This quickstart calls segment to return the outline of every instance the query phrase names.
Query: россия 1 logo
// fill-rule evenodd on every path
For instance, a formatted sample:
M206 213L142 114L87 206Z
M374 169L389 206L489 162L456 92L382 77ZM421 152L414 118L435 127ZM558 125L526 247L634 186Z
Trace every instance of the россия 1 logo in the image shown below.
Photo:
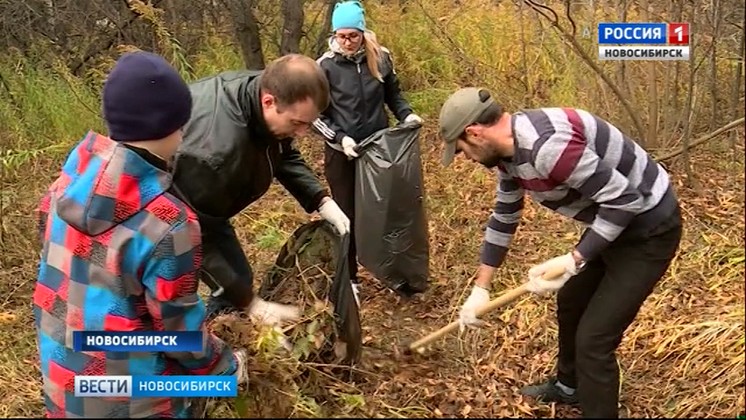
M625 23L598 23L599 60L658 60L662 61L679 60L689 60L690 38L689 23L655 23L629 22Z

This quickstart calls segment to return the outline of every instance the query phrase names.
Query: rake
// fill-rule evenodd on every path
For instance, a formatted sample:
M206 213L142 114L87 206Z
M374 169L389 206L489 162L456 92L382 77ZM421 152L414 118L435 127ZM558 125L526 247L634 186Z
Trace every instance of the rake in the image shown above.
M509 304L529 291L524 284L506 292L488 303L476 309L476 315L478 318L494 310ZM420 351L427 345L447 334L459 328L459 321L454 321L434 332L408 345L405 351L406 354L410 354L414 351ZM564 274L565 270L562 268L555 269L546 271L541 277L545 280L553 280Z

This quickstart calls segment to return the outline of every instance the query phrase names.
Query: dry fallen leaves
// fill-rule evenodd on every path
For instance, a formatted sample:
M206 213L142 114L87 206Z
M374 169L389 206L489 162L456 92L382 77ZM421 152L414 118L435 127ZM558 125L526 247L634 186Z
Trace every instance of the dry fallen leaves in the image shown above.
M4 312L0 313L0 323L4 324L6 323L10 323L15 321L17 317L15 314L7 312Z
M453 190L453 179L471 170L467 164L442 177L431 156L425 160L428 184L434 206L430 217L434 290L426 295L426 300L406 310L387 293L366 285L361 321L366 348L356 381L346 384L330 375L312 375L314 367L303 369L295 363L270 363L260 358L253 365L253 390L266 410L249 413L258 417L307 415L283 404L311 401L333 416L350 410L337 404L335 394L361 395L366 407L349 413L351 417L381 417L390 415L413 418L467 416L474 418L505 417L555 417L578 416L577 411L514 396L520 387L553 373L556 354L556 328L554 300L524 299L486 318L494 325L477 334L446 337L436 343L439 353L407 358L396 353L397 345L435 330L453 320L476 264L482 225L474 220L486 220L486 204L494 198L493 184L457 185L473 203L465 204L442 192ZM694 197L681 183L676 186L684 207L685 229L680 255L630 328L618 352L621 364L623 404L630 417L733 417L744 410L743 277L743 230L743 178L707 168L719 157L713 156L713 162L697 163L698 175L705 186L712 187L712 182L734 189L734 194L724 194L716 188L704 188L704 196ZM573 244L578 237L574 226L529 202L526 213L497 285L506 290L524 281L526 268ZM248 244L251 261L264 262L276 256ZM290 214L279 222L282 229L291 230L304 216ZM18 322L13 313L0 313L0 322ZM248 208L246 214L259 218L265 206ZM242 219L236 221L238 233L252 232ZM285 201L284 192L264 198Z

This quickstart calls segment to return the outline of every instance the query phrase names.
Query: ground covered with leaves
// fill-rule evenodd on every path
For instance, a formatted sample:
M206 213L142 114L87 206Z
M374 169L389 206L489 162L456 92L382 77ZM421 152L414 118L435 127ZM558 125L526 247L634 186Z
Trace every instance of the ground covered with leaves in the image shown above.
M231 417L237 414L254 417L578 417L578 410L522 399L517 389L553 373L557 332L554 298L527 295L486 317L487 325L479 330L451 334L437 341L424 355L403 355L401 347L457 319L459 307L469 293L477 264L483 226L494 202L495 177L485 169L460 160L447 171L439 166L440 149L427 134L423 148L431 247L431 289L413 301L403 301L363 271L361 318L364 348L361 362L351 370L334 369L320 356L324 335L329 333L325 307L310 299L304 306L306 318L301 330L292 330L296 350L289 352L278 345L278 332L259 330L241 317L227 316L215 321L214 331L235 344L247 347L252 355L250 383L237 400L208 401L210 417ZM693 157L699 192L684 183L682 162L668 164L682 202L685 230L678 256L626 335L618 353L621 370L621 415L635 417L734 417L744 412L744 169L742 149L734 156L715 147L696 151ZM18 174L5 174L2 190L13 195L4 212L2 248L0 255L0 365L0 417L28 417L41 415L40 379L32 323L31 302L38 252L32 210L44 187L55 177L62 158L37 157ZM233 220L259 282L268 271L287 237L310 219L284 190L275 184L267 195ZM570 250L581 233L580 227L529 202L509 256L495 281L495 294L522 284L529 266ZM310 140L301 144L317 174L321 175L321 148Z

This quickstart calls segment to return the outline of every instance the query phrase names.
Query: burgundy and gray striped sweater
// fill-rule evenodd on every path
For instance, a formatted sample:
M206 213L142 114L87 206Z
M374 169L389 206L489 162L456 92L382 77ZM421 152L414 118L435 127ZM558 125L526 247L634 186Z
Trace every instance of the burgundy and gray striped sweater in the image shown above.
M498 166L497 202L486 227L481 257L482 264L498 267L503 261L522 216L525 191L541 205L585 224L588 228L577 245L577 250L588 260L593 259L621 234L633 220L636 227L652 226L672 214L678 205L667 172L638 145L610 123L584 110L569 108L539 108L515 113L512 117L515 152L513 158L503 160Z

